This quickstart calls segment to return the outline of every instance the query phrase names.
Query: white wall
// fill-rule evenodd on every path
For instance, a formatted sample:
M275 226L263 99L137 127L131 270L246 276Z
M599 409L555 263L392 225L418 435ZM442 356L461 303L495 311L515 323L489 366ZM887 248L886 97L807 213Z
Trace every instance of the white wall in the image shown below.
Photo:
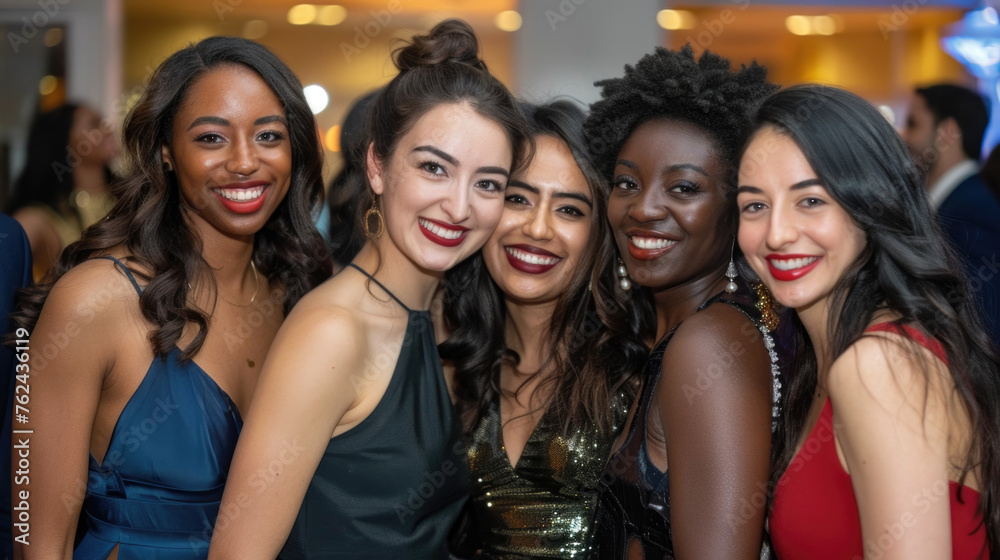
M516 80L515 88L521 96L531 101L540 102L557 95L568 95L588 104L598 99L600 91L592 85L595 80L622 76L624 63L633 64L661 43L664 31L656 24L655 16L664 6L663 0L523 0L518 7L523 19L522 27L514 36Z

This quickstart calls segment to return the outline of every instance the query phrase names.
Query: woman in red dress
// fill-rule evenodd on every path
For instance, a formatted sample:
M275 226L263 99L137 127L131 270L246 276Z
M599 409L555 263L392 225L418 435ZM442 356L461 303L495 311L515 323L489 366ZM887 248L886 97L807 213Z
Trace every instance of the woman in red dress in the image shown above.
M971 303L968 284L934 220L919 173L894 129L874 107L855 95L835 88L809 85L778 92L763 103L757 114L754 131L741 159L738 187L739 246L778 302L795 310L803 332L798 364L788 379L788 398L777 437L778 457L770 524L773 549L781 560L839 558L899 559L986 558L998 549L998 492L1000 488L1000 376L996 354Z

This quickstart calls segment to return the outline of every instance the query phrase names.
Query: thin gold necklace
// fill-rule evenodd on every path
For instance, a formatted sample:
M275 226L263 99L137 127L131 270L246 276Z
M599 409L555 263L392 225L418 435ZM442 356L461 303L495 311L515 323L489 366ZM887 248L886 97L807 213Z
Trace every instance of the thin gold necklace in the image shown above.
M247 307L253 304L258 293L259 287L259 279L256 267L254 262L251 258L251 267L254 275L255 285L255 290L250 300L247 304L238 304L234 303L223 297L221 291L217 291L217 296L224 301L229 304L236 307Z

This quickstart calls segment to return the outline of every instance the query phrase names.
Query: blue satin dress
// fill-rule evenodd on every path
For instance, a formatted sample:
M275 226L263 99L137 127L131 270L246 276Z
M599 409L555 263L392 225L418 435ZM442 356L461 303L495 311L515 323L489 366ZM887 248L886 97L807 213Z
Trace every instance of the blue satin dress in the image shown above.
M238 409L228 395L194 361L182 362L180 349L175 347L165 356L154 358L141 384L127 403L116 424L102 465L90 456L86 498L82 509L89 529L74 553L74 560L106 559L117 544L119 560L162 560L206 558L224 487L242 423ZM141 289L128 269L118 261L113 259L126 274L140 294Z

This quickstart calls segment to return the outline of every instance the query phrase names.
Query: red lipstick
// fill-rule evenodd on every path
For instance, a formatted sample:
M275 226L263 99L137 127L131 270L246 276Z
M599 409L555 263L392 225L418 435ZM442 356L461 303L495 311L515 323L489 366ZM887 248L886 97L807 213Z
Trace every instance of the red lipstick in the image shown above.
M467 236L469 229L464 227L425 218L418 218L419 229L423 235L432 241L440 245L447 247L454 247L459 245L464 241ZM427 222L445 231L453 234L457 231L458 237L446 237L436 234L427 227L423 222Z
M518 244L504 246L505 254L510 265L517 270L531 274L542 274L549 271L561 262L562 258L550 252L540 248L529 245ZM515 255L511 252L532 255L536 255L547 260L553 260L549 264L533 263L523 260Z
M247 181L249 182L233 183L213 188L212 192L218 198L222 205L232 212L240 214L249 214L258 211L265 203L267 196L269 183L265 181ZM229 191L249 191L260 188L261 190L260 194L255 198L251 200L232 200L224 196L220 191L224 190Z
M648 261L655 260L675 247L679 240L667 236L659 232L648 230L632 230L625 232L628 240L627 246L630 256L635 259L642 261ZM670 241L672 243L664 247L654 248L647 248L639 247L634 240L636 237L649 239Z
M821 262L822 258L815 255L804 255L792 254L786 255L774 254L770 254L765 257L770 274L778 281L791 281L796 280L804 276L810 272ZM800 267L787 270L782 270L775 267L772 260L785 261L795 259L809 259L811 258L816 260L806 265Z

